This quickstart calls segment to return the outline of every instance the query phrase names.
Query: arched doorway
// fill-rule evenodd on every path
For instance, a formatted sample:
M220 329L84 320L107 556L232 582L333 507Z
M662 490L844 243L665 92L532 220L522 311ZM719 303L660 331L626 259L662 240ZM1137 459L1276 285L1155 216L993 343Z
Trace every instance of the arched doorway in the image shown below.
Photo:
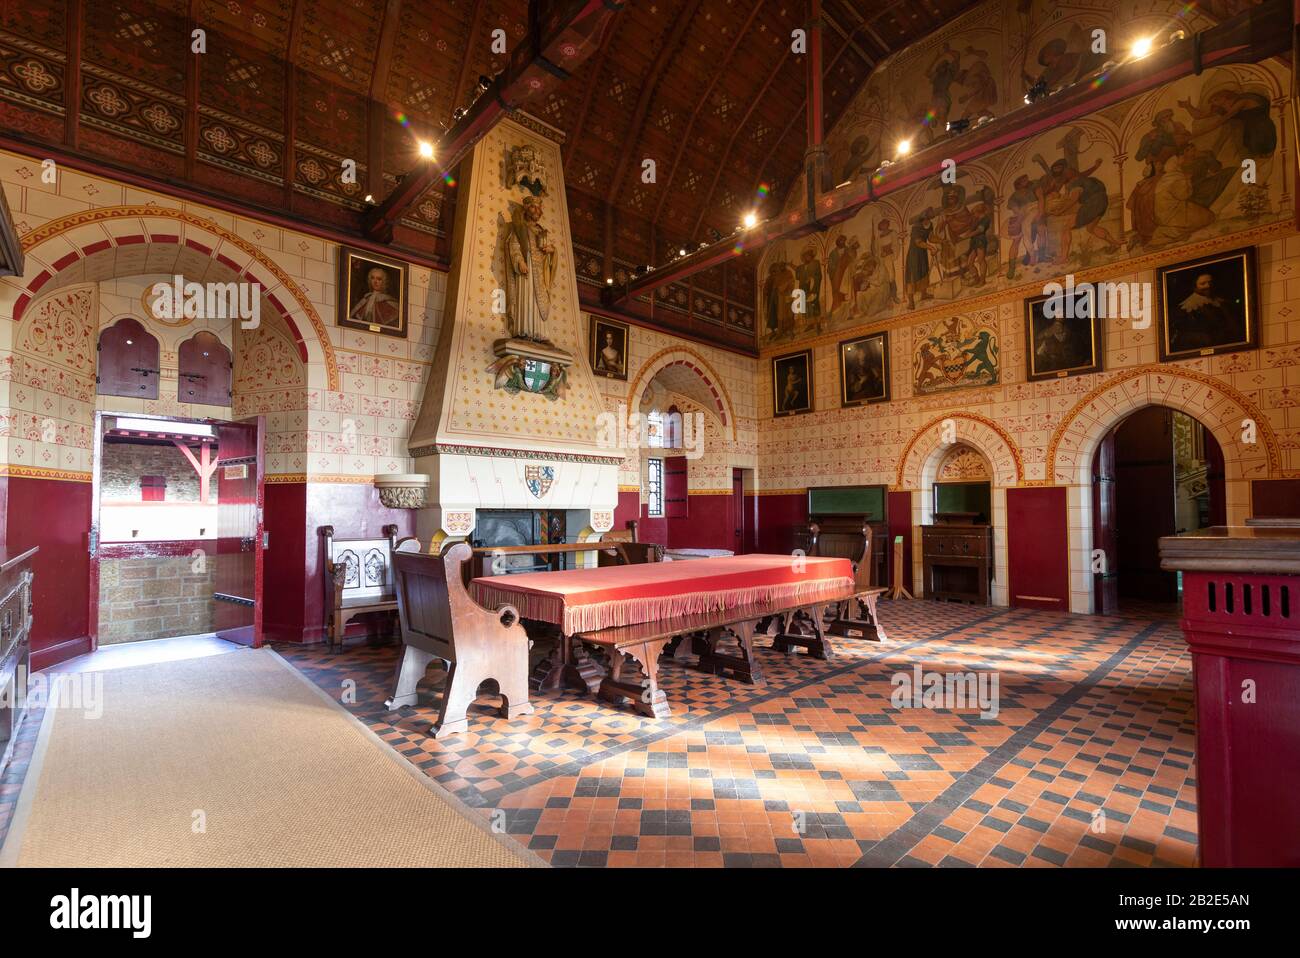
M1159 538L1227 522L1224 455L1212 432L1194 417L1164 405L1149 405L1132 413L1112 427L1097 445L1092 464L1095 610L1103 615L1123 610L1166 608L1172 610L1180 600L1179 576L1160 569Z

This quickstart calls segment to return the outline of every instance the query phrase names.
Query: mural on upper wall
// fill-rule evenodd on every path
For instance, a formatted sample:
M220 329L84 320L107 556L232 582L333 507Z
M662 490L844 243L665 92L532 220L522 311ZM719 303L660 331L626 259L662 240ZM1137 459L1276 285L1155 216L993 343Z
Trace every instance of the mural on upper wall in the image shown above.
M1000 380L1000 356L996 311L987 310L969 315L959 315L913 326L913 387L916 395L925 395L957 388L996 385Z
M1286 66L1271 62L1211 69L957 167L955 182L930 181L883 197L824 232L769 245L760 263L760 337L763 344L792 341L1015 286L1048 280L1158 250L1237 232L1293 216L1284 132L1289 76ZM870 175L904 138L918 148L944 139L947 120L1008 113L1021 104L1025 89L1042 79L1051 90L1091 76L1141 36L1166 36L1171 29L1200 30L1253 4L1228 0L1193 9L1170 3L1105 0L1103 9L1050 4L1036 0L992 0L877 69L828 138L832 170L845 182ZM1106 35L1108 53L1094 52L1094 30L1124 24ZM805 309L797 311L795 289L805 291ZM803 187L795 185L788 204L798 204Z

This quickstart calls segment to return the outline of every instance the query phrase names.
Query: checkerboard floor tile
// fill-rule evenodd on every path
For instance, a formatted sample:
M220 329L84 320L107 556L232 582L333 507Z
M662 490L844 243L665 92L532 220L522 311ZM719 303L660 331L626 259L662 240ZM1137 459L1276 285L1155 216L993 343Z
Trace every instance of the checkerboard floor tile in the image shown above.
M444 675L432 667L421 687L420 705L390 713L383 708L398 649L359 644L333 655L320 646L276 645L277 650L424 773L472 806L512 838L557 866L799 867L804 866L1000 867L1193 865L1197 854L1191 662L1175 620L1149 610L1098 617L920 602L885 602L880 608L889 641L836 640L836 656L825 661L759 649L768 685L757 688L664 661L660 676L674 713L662 721L644 718L571 692L534 695L535 713L509 722L494 715L490 696L472 710L469 732L437 741L428 736ZM895 706L894 690L919 667L923 673L993 673L997 678L996 709Z

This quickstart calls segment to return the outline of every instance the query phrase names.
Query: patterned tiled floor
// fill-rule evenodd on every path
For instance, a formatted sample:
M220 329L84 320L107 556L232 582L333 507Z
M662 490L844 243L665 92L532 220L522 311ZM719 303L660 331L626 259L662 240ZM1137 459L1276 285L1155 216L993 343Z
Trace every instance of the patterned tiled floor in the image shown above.
M768 686L755 688L664 662L660 678L675 711L672 719L648 720L570 692L534 696L535 714L507 722L482 707L471 712L470 731L438 742L426 736L443 676L431 668L419 707L388 713L383 707L397 649L357 645L336 656L319 647L276 646L281 653L429 776L479 810L496 826L555 865L662 866L1092 866L1193 865L1196 851L1191 664L1175 620L1143 614L1095 617L917 602L882 603L888 642L839 641L829 662L760 650ZM997 715L982 718L978 708L894 707L895 682L918 665L927 673L994 672L998 679Z

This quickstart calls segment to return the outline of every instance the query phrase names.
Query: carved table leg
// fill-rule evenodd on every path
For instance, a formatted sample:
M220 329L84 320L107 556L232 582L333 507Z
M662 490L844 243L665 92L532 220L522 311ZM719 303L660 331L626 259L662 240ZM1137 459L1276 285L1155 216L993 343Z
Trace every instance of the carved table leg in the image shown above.
M600 667L591 657L581 643L566 635L561 635L554 649L534 668L530 681L532 688L538 691L549 691L564 688L594 694L599 688L603 672Z
M883 630L879 625L876 609L878 594L871 592L854 596L839 605L836 613L826 625L826 629L830 634L841 637L862 639L870 641L883 641L886 637Z
M705 647L704 633L690 633L675 637L670 643L668 649L671 653L674 661L686 665L695 664L696 657L702 654Z
M598 696L601 700L617 704L630 699L636 712L653 718L671 717L671 708L665 694L658 684L659 659L669 639L656 639L612 651L611 659L615 664L611 672L601 680ZM639 665L644 678L642 682L632 682L624 675L630 659Z
M773 648L788 655L796 647L805 648L812 657L822 660L830 659L834 654L831 644L826 637L823 621L824 606L820 604L802 608L789 617L785 630L774 638Z
M746 681L756 686L766 685L761 666L753 653L753 637L756 622L749 621L722 628L710 630L701 640L705 648L700 654L698 666L703 671L719 675L730 675L737 679ZM738 654L719 652L718 645L726 633L737 639Z

